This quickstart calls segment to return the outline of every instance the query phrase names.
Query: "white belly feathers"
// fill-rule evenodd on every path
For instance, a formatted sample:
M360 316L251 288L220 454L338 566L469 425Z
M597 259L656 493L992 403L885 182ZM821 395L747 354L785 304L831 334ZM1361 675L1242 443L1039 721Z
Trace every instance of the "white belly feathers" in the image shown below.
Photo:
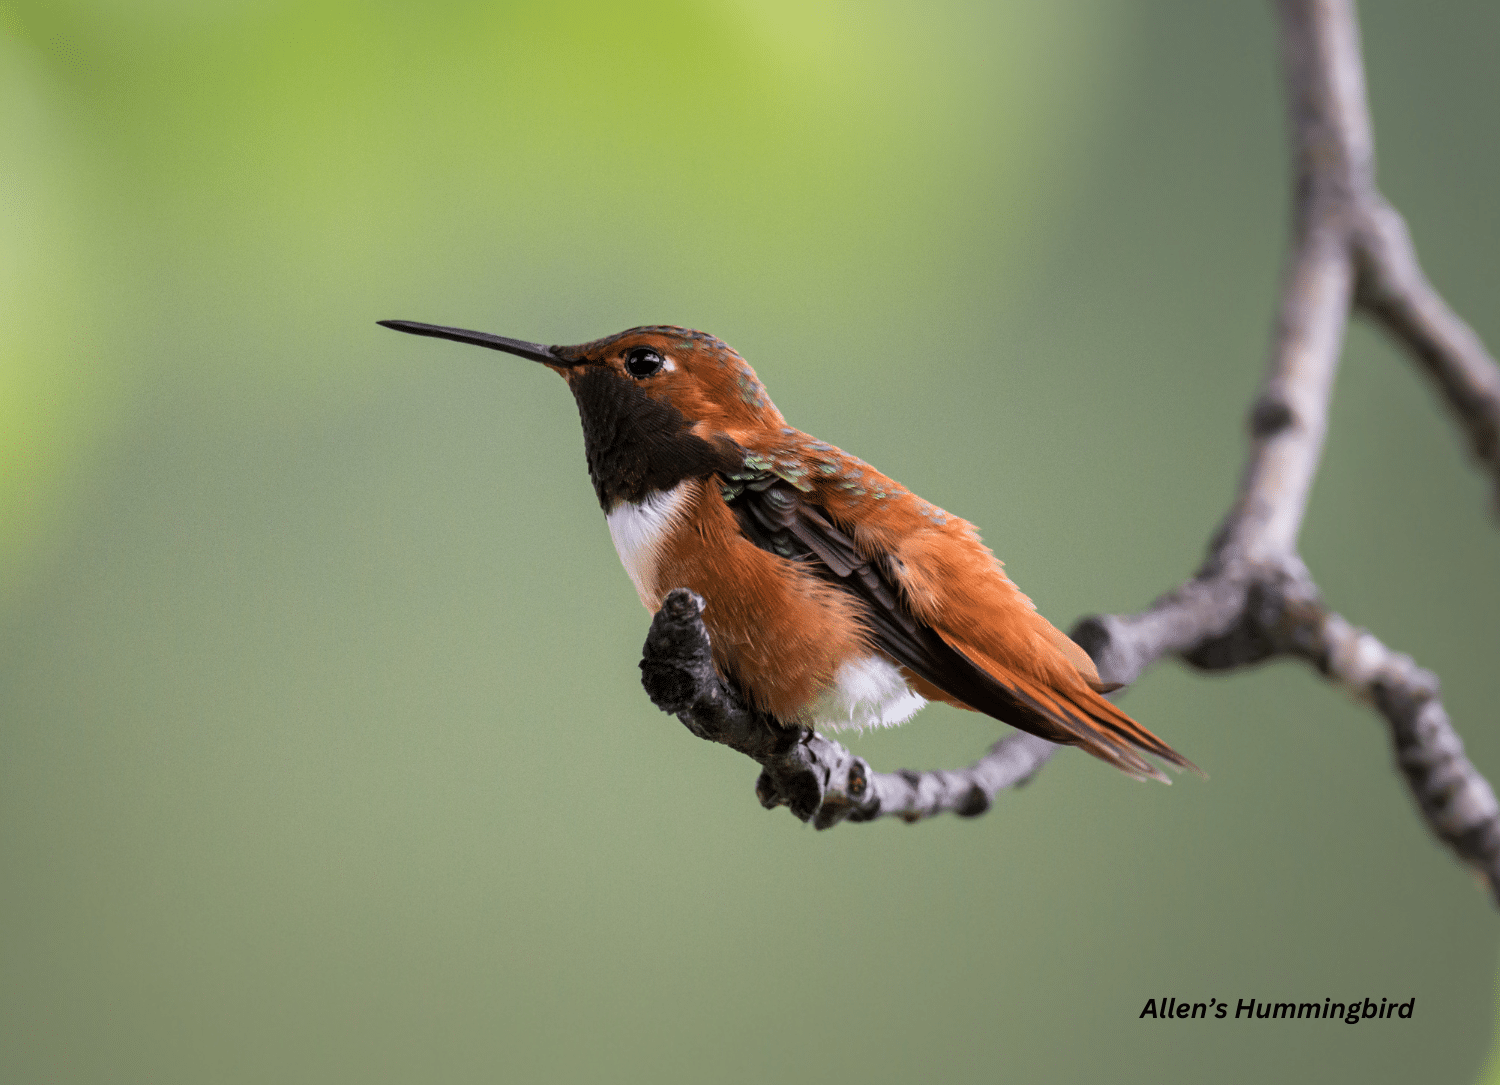
M926 700L911 690L898 668L882 657L871 655L848 660L840 667L833 682L806 709L811 723L834 730L898 725L906 721L926 704Z
M622 562L644 605L654 612L661 604L660 587L656 581L661 549L696 494L698 485L689 479L670 490L653 493L640 503L622 502L606 515L609 532Z

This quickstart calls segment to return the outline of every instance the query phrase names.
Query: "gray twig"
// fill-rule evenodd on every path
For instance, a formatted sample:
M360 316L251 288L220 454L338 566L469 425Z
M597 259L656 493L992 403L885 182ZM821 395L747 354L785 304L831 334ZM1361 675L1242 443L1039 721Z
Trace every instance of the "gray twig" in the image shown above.
M1429 828L1483 875L1500 903L1500 807L1489 784L1470 763L1443 707L1436 677L1327 608L1297 550L1298 536L1322 450L1333 383L1350 314L1363 312L1405 346L1434 381L1482 465L1496 479L1496 507L1500 510L1500 371L1473 331L1449 309L1421 272L1404 223L1375 187L1373 144L1353 0L1278 0L1295 170L1293 231L1268 371L1248 418L1250 450L1236 500L1210 543L1207 559L1193 578L1138 614L1086 617L1071 634L1092 656L1104 681L1130 683L1161 656L1174 655L1201 670L1222 672L1279 657L1301 658L1380 712L1388 723L1397 763ZM642 665L645 686L658 707L677 713L693 733L743 751L764 766L756 791L766 806L785 805L820 828L892 814L913 820L943 812L973 815L986 811L999 791L1029 780L1058 748L1024 733L1006 737L975 765L956 771L876 773L842 746L808 730L788 729L749 709L713 669L697 595L674 591L653 622Z
M1482 468L1494 477L1493 509L1500 514L1500 369L1472 329L1448 307L1423 274L1403 218L1373 190L1361 213L1354 239L1360 268L1357 302L1361 311L1407 349L1435 383L1453 415L1468 437L1472 451Z

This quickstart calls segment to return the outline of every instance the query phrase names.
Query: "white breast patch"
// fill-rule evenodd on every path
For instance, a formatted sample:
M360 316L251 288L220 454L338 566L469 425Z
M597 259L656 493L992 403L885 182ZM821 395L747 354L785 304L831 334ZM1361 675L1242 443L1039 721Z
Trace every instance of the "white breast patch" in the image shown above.
M872 655L849 660L840 667L833 682L807 707L810 723L834 730L898 725L910 718L927 703L924 698L912 691L898 668L882 657Z
M689 479L666 491L655 492L639 503L622 502L607 514L606 519L610 534L620 558L644 605L654 612L660 605L656 576L662 548L696 494L696 484Z

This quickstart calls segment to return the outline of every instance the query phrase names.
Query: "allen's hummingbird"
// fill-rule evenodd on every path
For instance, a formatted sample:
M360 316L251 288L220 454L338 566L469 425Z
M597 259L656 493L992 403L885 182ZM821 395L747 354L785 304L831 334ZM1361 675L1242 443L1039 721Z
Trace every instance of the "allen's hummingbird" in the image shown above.
M900 724L931 699L975 710L1054 742L1080 747L1136 777L1167 778L1137 751L1189 768L1192 764L1109 702L1090 656L1043 617L1011 581L970 524L921 499L857 458L787 425L750 366L724 342L704 333L671 326L644 326L578 346L548 346L477 332L403 321L381 321L396 330L483 346L540 362L566 379L580 410L589 473L618 553L645 606L654 613L670 590L685 586L702 595L716 666L758 707L786 725L853 727Z

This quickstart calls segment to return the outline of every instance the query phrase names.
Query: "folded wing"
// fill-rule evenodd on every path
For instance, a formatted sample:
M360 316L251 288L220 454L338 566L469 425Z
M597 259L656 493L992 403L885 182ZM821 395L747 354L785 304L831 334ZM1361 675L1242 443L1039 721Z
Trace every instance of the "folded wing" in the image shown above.
M1101 696L1102 686L1087 655L1051 625L1047 650L1055 651L1077 681L1047 684L947 631L920 621L904 603L898 562L886 555L865 558L825 509L781 479L768 475L741 487L730 503L746 536L764 549L790 559L805 561L818 575L854 594L864 603L873 645L892 660L960 704L1058 744L1077 746L1138 778L1168 779L1140 754L1146 752L1176 766L1197 768Z

